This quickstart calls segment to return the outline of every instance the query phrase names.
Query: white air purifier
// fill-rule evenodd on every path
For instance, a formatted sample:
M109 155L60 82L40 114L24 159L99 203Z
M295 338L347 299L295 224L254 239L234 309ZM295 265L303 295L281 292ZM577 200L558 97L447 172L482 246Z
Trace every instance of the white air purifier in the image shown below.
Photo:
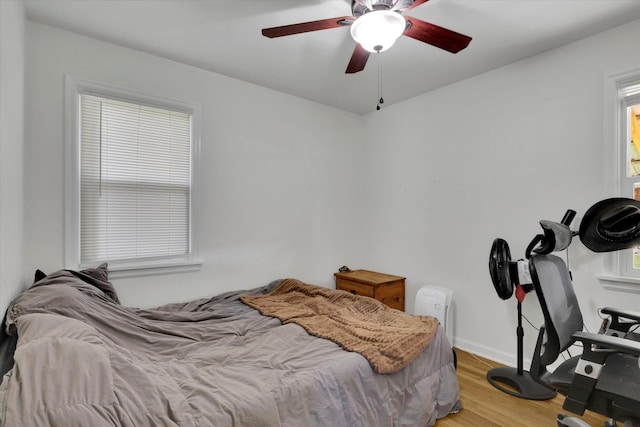
M450 344L453 345L452 303L453 292L449 289L436 286L427 285L420 288L417 293L415 301L415 306L414 315L427 315L437 318L445 332Z

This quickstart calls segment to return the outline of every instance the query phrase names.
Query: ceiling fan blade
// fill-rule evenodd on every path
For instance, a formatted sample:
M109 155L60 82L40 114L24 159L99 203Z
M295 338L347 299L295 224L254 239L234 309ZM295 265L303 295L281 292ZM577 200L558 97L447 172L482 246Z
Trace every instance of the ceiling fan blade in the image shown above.
M405 9L405 11L408 10L412 9L430 0L415 0L410 6Z
M356 44L355 48L349 63L345 72L349 74L360 72L364 69L370 54L368 51L363 48L360 44Z
M434 46L448 51L452 53L456 53L467 47L472 38L467 36L442 27L411 17L404 17L410 24L403 34L404 35Z
M346 16L342 17L339 17L288 25L262 29L262 34L267 37L272 38L285 36L302 33L347 26L353 22L353 16Z

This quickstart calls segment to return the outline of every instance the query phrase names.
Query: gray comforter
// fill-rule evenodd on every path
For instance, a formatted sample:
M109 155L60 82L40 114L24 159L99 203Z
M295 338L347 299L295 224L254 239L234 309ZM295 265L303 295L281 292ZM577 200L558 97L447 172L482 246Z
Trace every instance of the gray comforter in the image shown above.
M460 407L458 388L450 347L441 329L423 353L405 369L390 375L376 374L361 355L343 350L331 341L313 337L295 324L282 325L278 319L263 316L238 300L240 295L257 295L269 292L278 282L248 291L227 293L212 298L144 310L122 306L107 279L106 265L98 269L82 272L61 271L48 276L20 295L8 309L7 332L18 337L13 366L0 383L0 418L2 426L252 426L426 426Z

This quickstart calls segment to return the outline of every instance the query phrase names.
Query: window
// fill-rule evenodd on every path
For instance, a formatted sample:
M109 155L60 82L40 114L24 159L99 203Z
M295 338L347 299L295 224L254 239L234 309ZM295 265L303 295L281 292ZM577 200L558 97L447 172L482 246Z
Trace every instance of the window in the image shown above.
M621 119L621 143L626 144L626 163L627 169L624 177L622 177L622 195L625 197L630 197L640 201L640 77L637 82L623 86L621 93L622 102L620 115ZM625 272L635 275L640 275L640 247L635 247L632 251L632 262L625 258Z
M634 198L640 200L640 70L639 70L610 78L609 83L610 89L607 93L616 100L616 104L611 115L612 138L616 143L617 180L618 194L622 197ZM640 247L614 253L617 260L616 264L619 276L640 278Z
M126 271L128 275L146 274L160 271L189 268L196 266L193 236L194 178L194 158L197 146L194 128L197 109L192 106L101 86L67 78L67 110L69 123L68 152L71 167L67 181L67 263L75 267L93 266L105 261L109 262L111 271Z
M622 160L625 166L622 171L621 182L621 194L629 197L640 198L640 179L640 126L638 123L640 119L640 77L637 83L622 87L620 95L621 100L620 107L620 143L622 146Z

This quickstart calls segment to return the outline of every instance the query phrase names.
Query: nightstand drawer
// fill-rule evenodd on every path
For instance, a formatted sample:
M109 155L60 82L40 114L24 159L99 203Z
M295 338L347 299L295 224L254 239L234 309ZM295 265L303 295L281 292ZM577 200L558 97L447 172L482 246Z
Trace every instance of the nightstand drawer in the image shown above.
M363 284L347 280L346 279L336 278L336 290L343 290L354 294L363 296L374 297L374 288L368 285Z

